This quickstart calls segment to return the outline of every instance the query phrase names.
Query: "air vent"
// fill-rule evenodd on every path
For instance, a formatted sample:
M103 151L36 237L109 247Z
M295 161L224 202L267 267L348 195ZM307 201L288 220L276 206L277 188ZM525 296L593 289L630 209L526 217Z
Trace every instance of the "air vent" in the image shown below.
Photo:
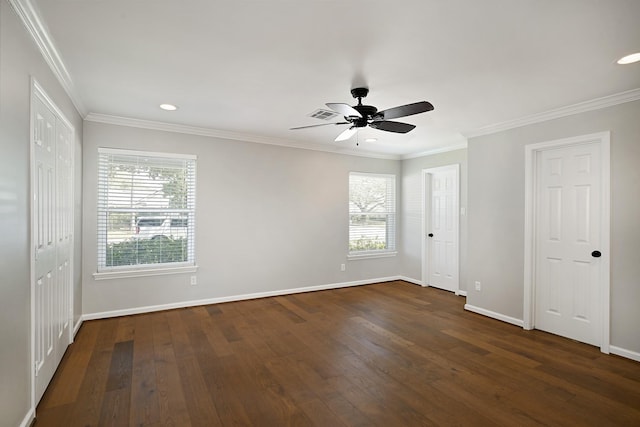
M321 109L319 109L309 114L310 117L318 119L327 121L331 120L336 117L339 116L339 113L333 111Z

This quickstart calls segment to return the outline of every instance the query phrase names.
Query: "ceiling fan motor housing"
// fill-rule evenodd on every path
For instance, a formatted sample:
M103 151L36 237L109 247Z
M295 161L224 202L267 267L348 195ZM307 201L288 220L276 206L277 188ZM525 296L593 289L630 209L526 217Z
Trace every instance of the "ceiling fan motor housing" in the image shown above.
M358 99L358 105L352 107L361 114L362 118L348 117L344 117L348 120L352 122L355 127L366 127L368 123L378 111L376 107L367 105L362 105L361 99L368 95L369 89L364 87L359 88L355 88L351 90L351 93L354 98Z
M357 88L351 89L351 93L353 97L357 99L366 97L368 95L369 89L365 87L360 87L362 88Z

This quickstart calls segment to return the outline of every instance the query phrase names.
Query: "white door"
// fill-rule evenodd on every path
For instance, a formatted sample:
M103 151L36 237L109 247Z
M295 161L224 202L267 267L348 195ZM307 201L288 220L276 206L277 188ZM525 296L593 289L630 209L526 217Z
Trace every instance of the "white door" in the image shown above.
M594 345L601 345L601 321L600 284L602 261L600 257L601 245L601 147L598 142L541 151L537 157L535 229L535 328Z
M459 188L458 181L459 169L458 165L425 170L426 205L424 210L427 212L425 229L426 249L426 285L454 292L459 290L458 276L458 260Z
M71 257L72 247L72 161L71 144L72 132L47 105L46 101L34 93L32 115L33 172L32 241L34 248L33 271L33 296L35 392L36 403L40 400L70 342L72 263Z

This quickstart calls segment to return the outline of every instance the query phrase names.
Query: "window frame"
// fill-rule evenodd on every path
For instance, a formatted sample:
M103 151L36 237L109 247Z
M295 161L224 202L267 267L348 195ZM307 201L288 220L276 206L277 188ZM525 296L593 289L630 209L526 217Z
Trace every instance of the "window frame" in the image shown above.
M148 276L182 273L188 273L197 271L195 251L196 199L197 175L197 155L108 148L99 147L97 159L97 182L96 253L97 257L96 272L92 274L95 280ZM154 159L160 163L163 159L169 159L187 162L184 169L187 174L187 207L179 209L169 208L157 208L156 212L179 211L186 215L188 223L186 261L158 263L111 266L106 265L108 229L106 219L109 212L118 212L118 209L110 210L108 206L105 192L108 185L108 178L102 167L113 163L109 161L105 162L101 157L110 155L128 156L133 160L141 158ZM151 212L148 207L140 207L136 214Z
M397 206L398 202L397 197L397 176L395 174L360 172L349 172L348 191L348 236L347 247L348 251L347 256L348 259L378 258L385 257L392 257L397 255L397 234L398 230L397 221ZM350 248L351 240L351 215L355 214L350 210L351 196L352 176L357 176L375 178L383 178L387 180L387 198L389 194L389 188L391 188L393 193L391 195L393 199L390 204L392 208L383 213L379 212L365 213L367 215L385 215L387 218L385 222L386 227L385 237L386 249L362 250L353 250Z

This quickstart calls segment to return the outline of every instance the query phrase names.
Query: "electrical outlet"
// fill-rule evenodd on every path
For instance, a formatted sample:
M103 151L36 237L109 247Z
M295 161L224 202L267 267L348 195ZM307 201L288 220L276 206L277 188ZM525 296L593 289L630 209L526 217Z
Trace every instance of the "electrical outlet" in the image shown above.
M341 264L340 269L342 271L346 271L346 266L345 264Z
M475 290L477 291L481 291L481 282L479 281L475 281Z
M197 285L197 276L194 275L190 277L190 285L194 286Z

